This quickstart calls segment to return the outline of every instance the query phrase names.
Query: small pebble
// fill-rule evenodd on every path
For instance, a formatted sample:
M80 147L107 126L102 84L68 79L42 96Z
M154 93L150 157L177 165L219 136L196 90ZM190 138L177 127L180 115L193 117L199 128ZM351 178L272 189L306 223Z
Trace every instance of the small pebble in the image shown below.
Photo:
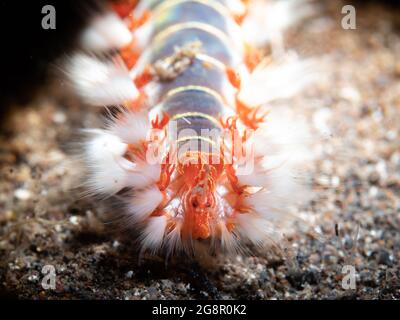
M16 189L14 193L15 197L20 200L25 201L30 199L32 195L30 191L25 189Z

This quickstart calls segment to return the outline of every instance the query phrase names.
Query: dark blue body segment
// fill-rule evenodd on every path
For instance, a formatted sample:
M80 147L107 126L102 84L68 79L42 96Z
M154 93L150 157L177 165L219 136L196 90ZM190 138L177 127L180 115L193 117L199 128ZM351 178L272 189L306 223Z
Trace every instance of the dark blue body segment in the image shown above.
M148 5L149 10L154 12L153 29L150 43L151 47L149 61L151 65L160 61L164 61L175 54L180 49L194 42L200 43L198 52L185 69L173 78L169 79L160 79L157 103L161 105L161 111L166 112L174 122L170 124L170 130L173 124L178 132L178 140L180 144L190 141L197 143L199 147L208 144L211 150L219 147L213 143L214 137L204 137L205 131L213 134L221 132L220 119L227 107L227 86L230 86L226 71L227 67L236 68L242 58L238 52L232 32L238 26L230 15L228 8L224 7L223 1L201 0L169 0L165 1L151 0Z

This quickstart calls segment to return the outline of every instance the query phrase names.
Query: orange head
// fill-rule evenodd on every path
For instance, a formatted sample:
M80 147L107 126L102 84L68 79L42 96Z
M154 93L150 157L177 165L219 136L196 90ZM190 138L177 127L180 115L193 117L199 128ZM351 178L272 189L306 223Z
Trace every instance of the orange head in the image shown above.
M205 239L209 237L211 232L210 227L210 222L215 218L216 210L214 193L206 188L199 186L186 191L183 201L183 205L185 214L183 230L194 239L201 238Z
M217 204L215 196L216 192L216 181L221 175L223 164L186 164L181 166L181 171L185 187L182 199L182 203L184 211L184 220L182 230L184 235L188 236L194 239L202 238L203 239L208 238L211 234L211 224L216 220L218 212Z

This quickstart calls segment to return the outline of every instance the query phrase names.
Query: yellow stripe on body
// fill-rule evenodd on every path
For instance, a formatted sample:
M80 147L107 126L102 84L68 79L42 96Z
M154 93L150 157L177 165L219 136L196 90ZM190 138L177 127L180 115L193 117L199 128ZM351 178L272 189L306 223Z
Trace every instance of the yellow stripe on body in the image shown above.
M186 91L193 90L203 92L211 95L221 102L222 104L224 100L220 94L216 91L207 87L203 86L191 85L187 85L189 86L180 86L173 89L172 89L166 93L166 97L170 97L179 93Z
M226 67L222 62L215 58L207 54L203 53L197 53L196 56L196 58L202 61L210 64L221 70L226 71Z
M164 30L158 33L153 39L152 43L153 47L170 35L176 32L187 29L196 29L204 31L216 37L222 41L228 47L235 46L232 42L227 36L226 34L217 28L205 23L193 21L189 21L191 22L178 23L170 26Z
M218 126L221 126L220 122L214 117L204 113L200 112L185 112L183 113L177 114L173 116L170 120L176 120L189 117L197 117L206 119L210 121Z
M216 143L212 140L210 138L199 136L183 136L185 137L181 137L175 142L179 143L191 140L198 140L205 141L213 145L216 145Z
M196 2L204 5L209 7L213 9L219 13L223 16L227 18L232 18L232 16L230 12L227 7L216 1L204 0L166 0L168 1L164 1L155 7L153 11L154 16L156 16L160 14L164 11L176 5L182 4L183 3Z

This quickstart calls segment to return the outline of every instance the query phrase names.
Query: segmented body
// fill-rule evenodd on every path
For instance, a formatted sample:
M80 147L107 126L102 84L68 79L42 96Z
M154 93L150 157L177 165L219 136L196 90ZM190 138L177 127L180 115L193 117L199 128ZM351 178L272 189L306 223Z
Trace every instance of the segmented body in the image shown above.
M195 42L199 43L198 52L192 57L189 65L175 77L166 81L158 81L158 87L151 101L157 105L158 111L167 115L170 120L167 126L167 133L171 132L170 128L172 124L177 132L177 144L178 162L183 162L182 157L186 154L192 161L194 156L201 164L190 169L190 165L180 165L181 174L185 175L186 171L194 170L199 172L190 177L196 182L186 192L190 194L194 188L199 190L199 196L183 205L185 211L177 214L187 219L183 219L183 229L186 237L203 238L210 237L215 218L205 211L194 213L188 218L193 202L203 202L207 206L211 206L216 200L212 194L211 199L199 200L208 196L210 187L208 181L202 184L199 176L204 166L213 165L205 162L210 162L209 155L219 154L220 140L218 136L223 128L220 119L236 106L232 105L235 100L234 91L228 78L227 69L240 66L243 62L244 44L233 41L239 36L234 33L240 31L228 9L223 2L204 0L173 0L171 1L144 1L142 8L139 7L138 14L143 8L152 12L152 25L144 55L148 61L139 60L142 65L153 65L170 57L180 48L184 48ZM212 139L209 134L203 133L212 131L217 134L217 139ZM218 179L217 175L209 179ZM217 162L224 160L218 157Z
M235 43L234 39L236 39L240 30L223 1L193 0L194 1L173 0L171 1L145 1L143 6L154 13L153 18L152 34L148 39L148 63L152 65L174 54L176 48L182 48L196 41L200 43L199 53L193 58L190 65L178 76L171 80L159 82L159 89L154 100L155 104L159 104L160 112L166 112L170 118L176 121L178 131L186 129L194 129L200 137L202 129L221 129L220 118L234 109L234 92L227 76L226 67L236 68L243 63L243 43ZM197 139L193 135L190 139Z
M106 130L96 130L87 143L85 151L89 190L95 193L113 195L128 187L131 191L126 199L128 207L125 214L128 227L132 224L143 228L140 238L143 249L157 250L165 247L170 252L179 248L190 252L194 240L204 239L215 249L236 250L245 242L262 245L275 239L274 220L276 220L281 202L271 203L280 197L285 198L293 190L289 182L283 189L274 176L280 172L281 159L271 161L284 148L269 140L271 133L267 130L262 132L254 143L249 132L264 125L264 116L258 115L259 104L247 101L259 74L251 72L256 61L254 53L244 41L240 24L246 13L246 2L231 0L151 0L139 2L133 11L127 10L127 1L117 1L114 6L126 25L131 27L132 36L121 36L121 41L130 40L119 49L128 73L109 65L80 60L77 69L103 70L104 78L89 79L78 70L80 77L76 82L83 96L89 96L94 105L105 95L108 104L124 104L125 110L111 122ZM102 38L92 32L86 35L87 43L103 45ZM239 175L243 160L251 161L251 171ZM149 151L158 149L159 163L149 160ZM268 95L261 93L259 101L268 101ZM283 171L283 179L287 178L287 172ZM95 31L105 32L100 26ZM237 150L235 138L240 142Z

